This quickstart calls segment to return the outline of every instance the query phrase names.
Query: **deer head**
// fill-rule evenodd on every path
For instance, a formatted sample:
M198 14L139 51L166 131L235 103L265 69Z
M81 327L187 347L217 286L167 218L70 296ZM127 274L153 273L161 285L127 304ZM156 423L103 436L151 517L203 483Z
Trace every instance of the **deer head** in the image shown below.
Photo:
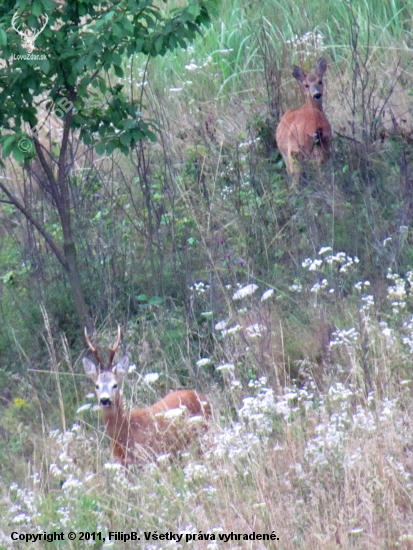
M300 82L302 86L307 99L312 103L315 108L320 108L322 104L323 90L323 83L322 79L327 69L327 62L325 58L321 57L317 61L314 72L307 75L300 66L293 65L292 75Z
M108 350L110 351L108 363L105 367L99 356L97 349L92 343L89 338L86 328L85 329L85 337L87 345L94 355L98 365L86 357L83 358L83 365L85 374L94 382L99 405L103 407L110 407L116 401L124 376L127 374L129 366L129 357L126 355L113 367L113 361L115 354L121 342L121 330L119 325L117 338L113 346Z

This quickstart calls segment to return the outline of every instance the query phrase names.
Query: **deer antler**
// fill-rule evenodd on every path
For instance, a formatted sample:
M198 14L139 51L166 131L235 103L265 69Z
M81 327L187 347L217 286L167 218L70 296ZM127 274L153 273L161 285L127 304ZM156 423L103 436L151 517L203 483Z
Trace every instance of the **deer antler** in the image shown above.
M112 366L112 363L116 352L121 342L121 329L120 325L118 325L118 329L117 338L114 344L110 350L110 354L109 358L108 369Z
M18 12L16 11L13 16L12 21L12 26L17 33L22 36L25 36L25 34L19 30L19 29L17 26Z
M38 31L36 36L38 36L45 28L48 22L49 18L47 14L46 13L42 15L45 19L44 23L41 29L41 30Z
M86 326L84 329L85 339L88 346L94 355L98 363L99 368L104 366L100 358L99 357L98 352L96 347L94 347L90 340L88 334Z

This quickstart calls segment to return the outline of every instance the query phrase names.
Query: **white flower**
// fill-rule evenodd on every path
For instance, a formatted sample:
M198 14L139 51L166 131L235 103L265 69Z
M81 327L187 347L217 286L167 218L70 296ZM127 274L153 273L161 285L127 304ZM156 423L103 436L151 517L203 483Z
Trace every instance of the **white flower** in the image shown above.
M79 407L76 412L79 413L86 410L90 409L91 405L90 403L85 403L85 404Z
M200 358L196 363L196 365L198 368L211 364L212 362L210 358Z
M212 317L213 315L213 311L205 311L207 312L202 312L201 315L208 318L208 317Z
M234 300L238 300L243 298L252 294L258 289L258 285L252 283L246 286L241 288L234 293L233 298Z
M293 284L289 286L289 290L293 292L301 292L302 290L302 285L300 284Z
M22 513L17 515L13 518L13 523L17 524L22 523L29 522L31 518L26 514Z
M328 282L327 279L323 279L321 282L317 283L316 282L310 290L310 292L315 292L315 293L326 288L328 286Z
M161 455L156 458L157 463L163 463L168 462L171 456L171 453L168 453Z
M62 474L62 470L54 463L52 463L49 468L51 475L56 476L56 477L61 475Z
M248 336L252 338L255 337L260 337L262 336L262 332L266 331L266 326L258 323L256 323L247 327L246 328L246 332Z
M332 248L328 246L326 247L322 247L319 252L318 254L321 255L327 252L332 252Z
M171 419L171 420L179 417L183 415L187 410L186 406L182 406L174 409L170 409L164 412L156 414L155 417L163 417L167 419Z
M331 347L342 345L351 345L357 342L359 337L358 331L354 327L347 330L343 329L343 330L338 329L332 333L333 340L329 342Z
M159 374L157 373L147 373L143 378L144 382L148 384L151 384L156 382L159 378Z
M306 268L310 271L316 271L318 268L322 266L323 261L319 259L314 260L310 258L306 258L302 263L302 267Z
M68 478L62 485L62 490L65 490L74 488L83 487L83 484L79 479L75 478L71 473Z
M222 336L233 334L241 330L243 328L238 324L228 329L222 330Z
M217 367L216 366L216 370L222 372L233 372L235 368L234 364L230 363L226 363Z
M216 323L214 327L216 331L217 330L223 330L227 327L228 323L227 321L220 321Z
M106 463L104 464L104 468L107 470L123 470L123 466L119 463L112 462L110 463Z
M188 71L193 71L198 69L199 67L193 62L192 62L187 65L185 65L185 69L190 70Z
M261 298L261 301L264 301L270 298L274 293L274 289L268 289L268 290L264 292Z

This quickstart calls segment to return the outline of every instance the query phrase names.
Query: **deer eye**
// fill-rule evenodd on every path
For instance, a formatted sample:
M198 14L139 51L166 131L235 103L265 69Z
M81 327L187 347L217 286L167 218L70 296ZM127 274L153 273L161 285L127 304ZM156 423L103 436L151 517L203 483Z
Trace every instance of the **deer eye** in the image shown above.
M96 391L97 390L99 389L99 385L97 383L95 386Z
M309 85L307 84L304 85L306 86L304 87L309 88Z
M113 386L113 389L117 389L118 387L117 383L116 385L115 383Z
M322 81L320 79L319 84L320 85L322 85Z

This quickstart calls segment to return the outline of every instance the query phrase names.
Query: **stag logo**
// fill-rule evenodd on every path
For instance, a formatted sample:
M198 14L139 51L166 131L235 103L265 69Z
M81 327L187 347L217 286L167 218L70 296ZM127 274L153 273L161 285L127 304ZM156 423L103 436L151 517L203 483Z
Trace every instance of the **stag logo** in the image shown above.
M37 38L45 28L47 24L49 19L47 15L42 16L43 24L40 30L25 29L25 31L21 31L17 25L18 16L18 12L16 11L12 19L12 25L14 29L22 38L22 46L28 53L32 53L35 48L34 43Z

